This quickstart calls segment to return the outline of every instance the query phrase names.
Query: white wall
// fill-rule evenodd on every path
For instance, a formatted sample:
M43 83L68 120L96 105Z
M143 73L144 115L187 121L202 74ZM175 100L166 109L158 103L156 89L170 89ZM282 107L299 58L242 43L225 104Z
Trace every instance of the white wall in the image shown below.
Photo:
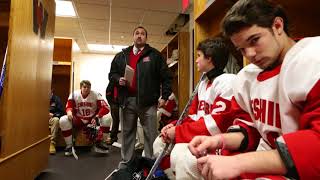
M107 86L109 82L108 78L109 70L110 72L111 63L114 57L114 55L95 54L83 53L79 53L75 58L74 56L75 70L74 72L75 76L75 89L79 89L80 85L79 84L81 80L89 80L91 83L91 89L96 91L102 94L102 95L105 99L105 91Z

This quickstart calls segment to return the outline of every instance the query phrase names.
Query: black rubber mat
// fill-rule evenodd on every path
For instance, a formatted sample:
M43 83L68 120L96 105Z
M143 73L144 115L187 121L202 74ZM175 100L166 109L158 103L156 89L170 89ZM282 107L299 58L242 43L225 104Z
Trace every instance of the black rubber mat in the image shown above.
M75 160L72 156L68 157L64 156L64 152L63 149L57 149L57 153L54 155L50 155L49 158L48 168L43 171L35 180L104 180L110 172L111 173L117 166L120 161L121 157L120 153L120 149L116 147L112 147L108 155L103 155L94 153L90 151L90 147L82 147L80 148L76 148L77 154L80 160Z

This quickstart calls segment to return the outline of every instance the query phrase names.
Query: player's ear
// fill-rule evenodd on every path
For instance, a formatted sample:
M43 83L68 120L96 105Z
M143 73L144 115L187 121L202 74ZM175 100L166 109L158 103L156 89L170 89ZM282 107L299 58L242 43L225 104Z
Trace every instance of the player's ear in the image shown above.
M275 17L272 27L273 30L275 34L280 35L284 32L284 23L282 18L280 17Z

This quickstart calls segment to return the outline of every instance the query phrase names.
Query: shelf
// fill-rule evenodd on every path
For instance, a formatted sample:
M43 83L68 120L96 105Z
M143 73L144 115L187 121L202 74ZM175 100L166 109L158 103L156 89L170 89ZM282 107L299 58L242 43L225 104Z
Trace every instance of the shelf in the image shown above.
M53 65L67 65L71 66L71 62L61 61L53 61Z
M172 86L173 93L174 93L178 100L178 108L180 113L181 113L189 97L189 89L185 87L189 87L189 69L190 65L189 50L189 32L179 32L174 36L173 36L166 46L162 48L161 53L164 56L165 60L166 60L171 57L174 50L177 49L178 51L178 61L175 61L169 64L168 65L169 68L173 75Z

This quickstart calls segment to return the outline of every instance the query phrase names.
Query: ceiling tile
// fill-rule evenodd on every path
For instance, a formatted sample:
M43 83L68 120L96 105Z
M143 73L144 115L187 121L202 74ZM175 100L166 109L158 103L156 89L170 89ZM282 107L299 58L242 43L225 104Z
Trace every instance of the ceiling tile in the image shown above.
M102 20L90 19L86 18L82 18L81 17L80 22L84 30L95 30L104 31L108 31L109 25L107 22L108 21Z
M163 48L165 45L172 37L167 37L165 33L176 17L181 10L181 0L121 0L112 0L112 11L111 36L111 44L118 45L132 45L132 32L134 28L140 25L144 26L148 32L148 43L158 49ZM80 18L78 23L78 18L70 18L56 17L55 36L65 37L69 37L76 40L81 50L85 52L87 51L87 43L109 43L109 0L74 0ZM79 21L83 30L81 31Z
M85 3L78 3L77 5L76 3L77 10L80 17L81 18L85 18L102 19L107 19L108 16L109 18L109 7L104 5L87 4Z
M137 23L139 23L141 18L143 17L144 10L138 9L126 8L122 8L112 7L111 11L112 13L111 17L112 19L112 20L124 22Z
M138 9L150 10L154 10L168 12L181 12L181 0L151 0L153 1L147 0L113 0L112 2L112 6L115 7L124 7Z
M150 24L161 25L169 27L169 26L178 15L178 13L171 13L155 11L146 11L146 13L143 22L145 24Z

